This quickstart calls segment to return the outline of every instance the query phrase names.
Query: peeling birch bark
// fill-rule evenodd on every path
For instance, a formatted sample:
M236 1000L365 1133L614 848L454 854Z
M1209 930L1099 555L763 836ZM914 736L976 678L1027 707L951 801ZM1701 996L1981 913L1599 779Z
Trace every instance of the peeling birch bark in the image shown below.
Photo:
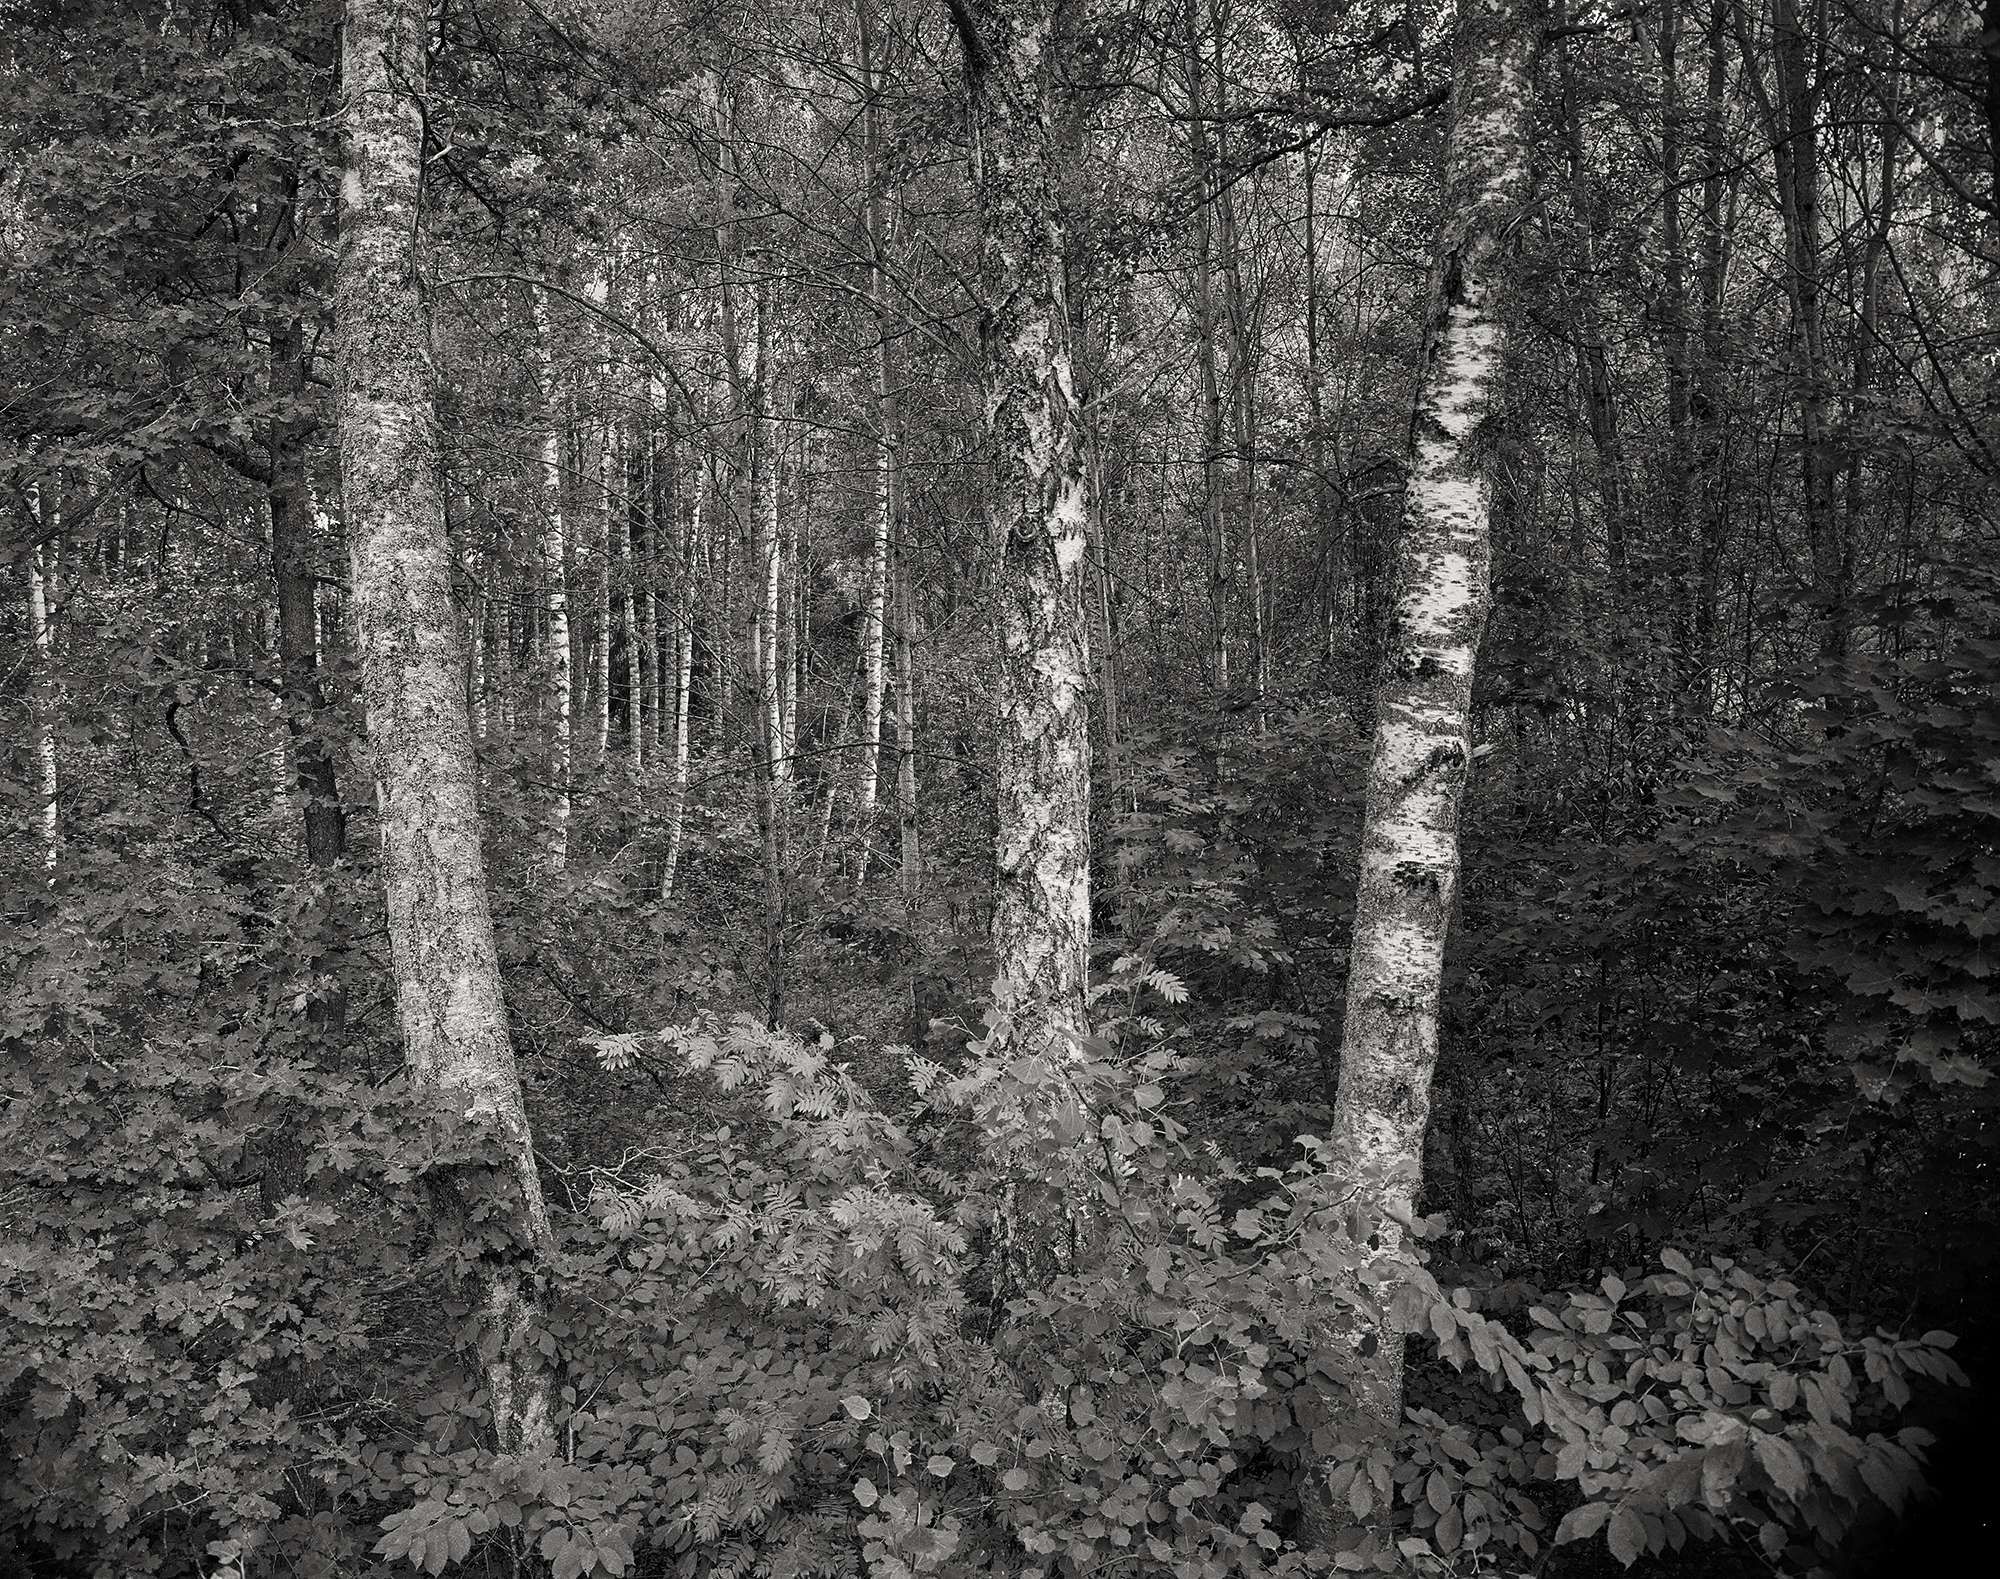
M1087 493L1083 431L1074 391L1061 198L1076 128L1062 103L1060 0L957 0L952 9L964 50L982 250L984 401L995 470L988 515L1000 559L1000 645L997 676L998 818L993 944L996 1039L1021 1053L1065 1059L1084 1030L1090 919Z
M340 194L335 304L340 346L336 394L343 494L351 547L360 683L380 791L384 881L398 1019L413 1080L468 1116L491 1122L503 1142L527 1255L541 1261L553 1248L504 1009L481 853L471 740L453 612L438 474L430 327L417 273L426 13L416 0L348 0L343 33L346 163ZM484 1367L502 1450L538 1454L555 1451L550 1379L528 1337L536 1310L523 1266L483 1268L480 1298L494 1335Z
M1362 1189L1367 1212L1408 1215L1416 1206L1437 1050L1442 969L1459 874L1458 822L1472 760L1472 682L1489 605L1491 467L1484 427L1501 409L1506 326L1502 306L1512 233L1529 193L1527 113L1531 96L1532 30L1514 11L1514 0L1459 0L1447 165L1398 554L1399 593L1377 694L1377 720L1368 781L1337 1096L1331 1127L1335 1169ZM1363 1333L1352 1323L1336 1322L1345 1379L1348 1440L1379 1440L1394 1432L1402 1417L1403 1339L1393 1329ZM1304 1491L1306 1539L1326 1550L1337 1525L1316 1465ZM1392 1220L1382 1219L1385 1248L1394 1251L1399 1235Z

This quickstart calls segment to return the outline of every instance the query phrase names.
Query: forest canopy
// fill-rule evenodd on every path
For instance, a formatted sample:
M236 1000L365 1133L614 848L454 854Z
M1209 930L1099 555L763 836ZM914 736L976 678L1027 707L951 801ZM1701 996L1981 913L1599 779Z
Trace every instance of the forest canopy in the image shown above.
M1981 1462L2000 1226L1992 1081L2000 1030L2000 0L836 0L0 0L0 1571L43 1579L384 1579L403 1574L875 1579L1906 1574L1994 1534Z

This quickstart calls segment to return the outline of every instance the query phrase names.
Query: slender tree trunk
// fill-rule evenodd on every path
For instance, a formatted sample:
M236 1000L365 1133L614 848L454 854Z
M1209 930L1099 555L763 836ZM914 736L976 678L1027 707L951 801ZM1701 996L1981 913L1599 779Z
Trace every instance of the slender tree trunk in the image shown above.
M1532 78L1532 31L1507 0L1459 0L1442 226L1437 240L1398 556L1401 589L1378 687L1332 1141L1334 1174L1363 1183L1386 1249L1399 1242L1392 1214L1409 1215L1417 1201L1435 1065L1444 953L1459 877L1458 821L1473 756L1471 687L1489 602L1491 469L1487 425L1503 408L1507 251L1529 188L1527 120ZM1403 1339L1392 1326L1365 1332L1337 1321L1347 1387L1348 1441L1391 1438L1402 1421ZM1304 1494L1308 1538L1325 1550L1336 1525L1322 1479L1315 1473Z
M1715 705L1721 559L1728 519L1721 380L1723 291L1729 246L1725 212L1725 96L1727 84L1726 50L1730 0L1711 0L1707 24L1702 146L1706 169L1702 189L1702 241L1697 282L1701 316L1701 350L1691 390L1691 417L1696 430L1700 520L1694 630L1694 641L1699 677L1695 707L1702 718L1712 717Z
M276 597L280 700L302 823L303 847L307 864L320 872L335 865L346 852L347 828L326 727L327 705L319 677L315 583L312 574L313 513L306 471L305 424L296 408L308 388L305 344L295 319L280 316L272 321L267 375L275 409L264 434L270 469L268 494L271 564ZM338 979L326 971L320 950L308 943L298 964L306 985L306 1026L322 1053L329 1052L346 1023L346 994ZM305 1187L305 1152L292 1125L285 1124L270 1138L260 1192L267 1212ZM471 604L475 637L480 603ZM476 696L476 673L467 677Z
M982 231L983 381L995 476L989 490L991 532L1000 554L1000 647L997 670L998 817L993 922L995 1039L1026 1054L1065 1059L1084 1028L1090 925L1088 564L1088 514L1082 425L1074 397L1061 199L1074 157L1075 121L1064 105L1059 55L1067 16L1052 0L980 0L954 8L964 49L977 199Z
M1628 477L1630 463L1621 442L1617 404L1598 294L1596 208L1575 86L1572 52L1564 51L1561 70L1564 141L1573 222L1575 226L1578 276L1574 323L1579 390L1596 465L1596 475L1604 522L1611 600L1606 620L1611 646L1611 680L1622 722L1629 724L1625 700L1636 658L1642 660L1649 643L1629 627L1643 622L1643 606L1635 599L1630 559L1637 542L1637 514Z
M1658 45L1661 121L1660 153L1664 331L1669 441L1669 478L1665 493L1665 537L1670 563L1670 651L1672 658L1672 712L1677 719L1686 719L1695 709L1700 661L1696 648L1695 600L1699 581L1699 551L1691 521L1699 490L1694 423L1691 317L1682 202L1683 111L1679 75L1680 6L1677 0L1661 9Z
M916 940L916 915L924 897L924 848L916 798L916 599L910 588L910 547L907 529L897 524L894 584L896 603L896 828L902 861L898 883L908 938ZM894 504L899 523L903 509L899 497Z
M1876 375L1877 342L1880 332L1882 263L1888 248L1898 195L1898 153L1900 144L1902 71L1886 71L1876 197L1860 264L1859 309L1854 344L1852 381L1846 413L1849 453L1845 495L1845 522L1840 535L1843 558L1841 577L1843 587L1853 583L1853 554L1864 532L1867 472L1857 431L1863 421ZM1903 9L1900 0L1893 6L1890 26L1892 42L1900 44L1903 26Z
M899 893L904 908L905 976L913 995L910 1031L911 1046L923 1047L925 1030L913 1007L922 949L921 909L924 884L917 763L915 673L916 613L911 582L906 531L900 524L895 549L893 579L896 629L895 652L895 714L897 741L897 800L900 856ZM899 523L901 519L899 499L896 504Z
M623 460L616 473L625 487L618 505L619 613L624 638L625 742L635 780L642 778L646 764L645 701L646 660L642 633L648 628L640 619L641 562L645 551L645 537L638 508L643 480L643 445L633 441L620 450Z
M1259 703L1259 729L1266 722L1260 705L1269 692L1270 672L1262 562L1257 516L1257 450L1259 439L1255 310L1245 287L1234 183L1225 183L1216 196L1215 214L1221 250L1224 308L1228 326L1236 495L1235 505L1236 533L1241 540L1250 619L1250 684ZM1218 114L1224 109L1223 85L1226 81L1226 15L1218 0L1209 0ZM1226 131L1218 133L1217 163L1226 171L1230 163Z
M781 785L790 783L796 766L796 731L801 643L798 638L800 493L798 478L803 456L790 462L793 484L788 508L784 491L785 444L781 436L774 432L779 473L773 479L773 504L776 511L772 529L774 583L770 593L770 609L775 636L776 742L773 773Z
M872 833L878 796L886 671L885 657L891 526L889 506L891 457L889 441L879 443L870 568L862 621L862 720L856 776L854 819L859 846L855 858L856 887L865 882L872 844Z
M782 725L778 677L778 598L781 568L777 428L772 409L776 382L773 286L767 269L756 290L756 362L748 381L751 428L751 534L749 563L756 581L745 621L749 669L757 688L752 733L753 768L763 859L763 911L767 1024L775 1030L784 1020L786 911L784 802L781 777Z
M281 406L271 419L266 436L271 478L268 494L271 554L278 620L278 650L285 726L291 742L296 787L301 797L304 847L307 861L315 867L331 866L346 850L346 822L324 726L326 704L318 673L315 585L312 574L312 509L305 476L305 432L298 413L283 407L303 400L306 390L305 348L295 320L281 319L273 322L269 350L269 383Z
M725 180L734 170L735 129L733 97L725 92L718 76L711 72L707 83L718 147L710 193L718 258L717 313L722 365L736 416L742 420L726 487L720 470L714 480L718 503L716 543L720 552L718 571L720 617L716 647L718 666L718 738L721 721L730 717L734 708L735 666L732 655L737 619L738 589L733 560L738 536L747 536L743 512L748 506L744 496L755 438L737 309L739 270L734 196ZM745 564L746 581L752 568Z
M1320 337L1320 246L1317 197L1319 170L1314 145L1309 144L1302 154L1304 245L1304 328L1306 351L1305 390L1310 421L1308 449L1312 470L1311 491L1316 533L1323 545L1325 652L1329 665L1335 661L1346 642L1340 619L1348 604L1346 547L1343 533L1332 517L1325 429L1324 375Z
M593 767L601 774L608 764L611 738L612 618L612 570L615 544L622 535L616 521L615 490L616 466L615 427L607 421L600 429L597 468L599 507L596 513L598 526L593 584L593 644L592 649Z
M673 898L684 837L691 751L691 696L694 655L696 556L702 533L709 467L704 460L697 458L695 489L680 540L675 593L674 646L675 653L672 792L667 849L661 883L661 899L668 902Z
M1833 459L1827 439L1828 366L1821 309L1823 259L1819 213L1818 106L1824 72L1814 56L1824 35L1820 16L1809 26L1800 18L1798 0L1773 0L1772 38L1777 87L1775 103L1754 64L1746 73L1771 129L1780 212L1786 243L1786 287L1791 311L1794 366L1800 423L1801 500L1819 615L1820 657L1832 664L1844 662L1847 646L1846 551L1840 540L1842 522L1835 513Z
M553 1248L504 1009L481 852L473 757L454 624L438 472L430 325L418 281L427 13L415 0L348 0L343 35L346 153L334 298L340 341L337 402L344 508L351 539L360 682L381 794L382 860L398 1018L414 1080L466 1114L490 1122L502 1138L526 1257L541 1261ZM502 1451L548 1454L555 1450L551 1384L534 1341L535 1308L524 1267L488 1261L475 1272L490 1330L484 1367Z
M38 790L37 819L41 839L42 861L49 883L53 885L59 865L62 845L60 823L58 761L55 723L56 693L54 637L50 614L53 576L47 568L49 557L45 543L39 543L26 556L25 565L29 639L35 653L30 707ZM30 484L30 508L47 530L56 511L45 504L40 487Z
M885 678L886 619L892 546L896 530L892 506L895 495L899 429L893 366L893 343L883 262L889 238L884 212L886 174L882 160L874 54L874 0L856 0L858 68L865 97L862 126L867 187L862 218L870 254L869 301L878 347L873 371L877 429L872 551L862 626L862 730L855 788L856 887L866 883L879 785Z
M1207 116L1211 114L1197 0L1187 0L1185 15L1190 147L1196 191L1195 231L1196 269L1194 309L1201 406L1201 504L1208 564L1212 673L1217 692L1227 692L1230 686L1233 630L1233 553L1218 466L1224 443L1224 419L1217 351L1221 341L1215 300L1213 163L1209 149Z
M541 436L544 491L540 550L548 640L544 661L544 702L548 732L548 764L552 801L547 836L547 858L556 874L566 871L572 810L573 750L573 656L568 603L563 436L565 406L554 354L554 327L547 300L537 299L544 428Z
M2000 0L1983 0L1979 40L1984 69L1982 107L1986 129L1989 160L1990 204L1993 218L2000 219Z

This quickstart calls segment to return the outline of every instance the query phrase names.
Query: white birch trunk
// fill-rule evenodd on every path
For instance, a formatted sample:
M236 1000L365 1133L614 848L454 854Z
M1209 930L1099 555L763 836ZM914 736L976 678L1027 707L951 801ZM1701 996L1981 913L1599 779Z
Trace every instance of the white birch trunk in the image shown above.
M773 402L776 381L774 285L766 266L761 272L756 292L755 365L748 382L751 448L750 482L749 603L745 620L750 674L755 685L752 756L762 850L767 1022L774 1029L783 1023L785 926L784 847L785 820L781 778L782 724L778 679L779 646L777 625L781 558L779 550L778 458Z
M758 601L755 614L757 637L757 681L762 730L772 781L781 784L789 773L783 747L784 730L782 689L781 586L784 565L776 423L771 408L774 396L765 359L760 358L761 402L757 411L759 459L755 490L754 558ZM760 298L760 316L768 305Z
M485 651L490 621L490 595L482 591L474 593L468 613L468 623L470 647L468 657L468 688L472 732L475 743L485 743L489 734L487 689L488 677Z
M1000 555L996 887L992 926L996 1039L1021 1053L1066 1060L1084 1031L1090 912L1087 496L1081 422L1073 385L1061 201L1076 125L1063 100L1063 34L1052 0L978 0L955 9L966 57L976 186L982 233L984 399L996 473L988 495L991 532Z
M873 520L873 541L862 623L862 718L855 791L854 823L860 846L856 859L856 885L865 881L878 796L885 688L886 621L891 527L889 504L890 445L885 438L878 443Z
M694 648L695 592L695 557L701 537L709 466L697 459L695 493L682 535L677 570L675 626L676 669L674 690L673 779L667 850L662 874L661 899L672 900L683 845L691 749L690 701Z
M907 934L914 939L924 877L919 815L914 674L915 611L908 576L906 553L898 551L895 584L897 623L895 654L898 819L900 854L899 891L904 903Z
M634 543L632 502L625 483L629 472L620 449L611 472L621 485L614 531L619 563L619 613L625 637L624 671L627 692L626 745L635 779L643 774L645 766L645 740L643 724L643 665L637 599L638 545ZM615 422L610 431L614 436L618 431Z
M1377 695L1377 721L1369 773L1337 1095L1332 1130L1335 1171L1352 1180L1372 1211L1406 1216L1416 1207L1435 1063L1444 954L1459 876L1458 822L1473 754L1471 698L1475 663L1489 605L1491 479L1485 425L1501 411L1506 322L1501 309L1511 236L1530 186L1526 126L1531 91L1532 31L1513 11L1514 0L1459 0L1443 221L1434 256L1432 303L1423 353L1398 556L1399 592ZM1403 1339L1394 1329L1365 1334L1337 1322L1348 1396L1348 1440L1379 1440L1394 1434L1402 1419ZM1324 1544L1335 1521L1321 1485L1307 1488L1307 1530ZM1393 1251L1400 1235L1392 1218L1382 1219L1383 1244Z
M656 373L649 388L647 439L633 467L643 498L644 538L635 558L638 581L636 615L638 628L636 639L642 686L636 714L641 737L638 752L639 765L657 764L665 733L662 719L665 661L659 637L658 587L662 560L660 502L663 490L659 481L663 462L657 427L662 391Z
M491 1122L502 1139L528 1257L540 1261L554 1249L505 1017L481 852L472 749L452 607L437 459L430 328L417 280L427 14L417 0L348 0L343 33L346 163L340 194L335 306L340 348L336 398L344 508L351 544L360 684L378 777L388 927L399 1024L414 1081L465 1113ZM550 1382L532 1341L535 1312L522 1266L486 1265L474 1273L492 1332L484 1367L502 1451L547 1455L556 1449Z
M610 696L612 632L611 570L617 531L614 521L614 451L613 430L608 424L600 434L597 473L600 507L597 513L598 541L596 545L593 608L594 643L592 656L594 768L601 773L608 762L610 746Z
M29 636L35 654L31 706L38 793L37 816L44 868L50 885L54 883L61 856L58 761L55 725L55 685L54 640L49 610L53 590L43 545L37 544L26 557L26 582ZM30 508L47 526L51 512L45 513L39 487L29 485Z
M883 178L874 58L874 0L856 0L857 64L864 94L863 129L865 174L868 184L862 218L870 254L869 299L878 346L874 371L877 426L873 515L873 541L863 618L862 729L856 779L854 818L858 839L855 877L857 889L866 881L879 789L885 677L886 619L893 534L898 428L892 368L892 347L883 263L887 237L880 186Z
M795 767L799 644L797 634L799 575L799 506L797 461L793 462L794 496L788 510L782 497L783 473L773 478L774 507L780 512L772 524L774 585L769 599L776 637L777 743L773 773L780 784L789 783ZM777 454L782 463L783 443L779 438Z
M554 332L545 301L538 298L539 355L545 415L541 444L544 516L540 544L548 634L544 690L549 738L549 769L552 799L547 838L548 863L558 875L566 871L572 808L573 754L573 658L569 616L562 441L564 405L553 352Z

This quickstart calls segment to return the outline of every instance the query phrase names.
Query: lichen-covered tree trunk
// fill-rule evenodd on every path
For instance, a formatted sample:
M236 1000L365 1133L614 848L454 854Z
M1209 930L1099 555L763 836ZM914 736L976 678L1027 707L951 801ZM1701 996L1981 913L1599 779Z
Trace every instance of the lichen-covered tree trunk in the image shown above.
M1501 407L1506 322L1502 307L1510 239L1530 186L1525 120L1531 95L1531 34L1510 0L1459 0L1447 166L1398 555L1398 595L1377 694L1332 1141L1335 1172L1354 1181L1374 1211L1407 1216L1417 1201L1435 1061L1444 952L1459 876L1458 822L1472 759L1472 679L1489 603L1491 469L1485 428ZM1381 1439L1394 1431L1402 1414L1403 1342L1392 1329L1360 1333L1343 1326L1347 1440ZM1306 1498L1308 1533L1322 1544L1333 1535L1334 1516L1316 1476ZM1390 1249L1397 1235L1392 1215L1380 1224Z
M337 405L343 497L352 558L361 691L380 788L384 884L398 1019L413 1080L465 1114L491 1123L504 1144L525 1255L538 1260L552 1245L505 1015L481 853L471 740L452 605L439 483L429 322L417 274L426 14L416 0L348 0L343 36L346 166L341 188L335 306L339 340ZM485 1367L502 1449L538 1453L554 1450L550 1380L526 1332L535 1315L525 1265L489 1264L479 1293L493 1331Z
M997 1035L1022 1052L1062 1057L1082 1030L1090 924L1087 492L1083 433L1073 385L1061 196L1076 121L1062 110L1060 0L954 0L971 109L975 181L982 230L983 388L994 470L988 516L1000 559L1000 637L997 679L998 813L993 941Z

